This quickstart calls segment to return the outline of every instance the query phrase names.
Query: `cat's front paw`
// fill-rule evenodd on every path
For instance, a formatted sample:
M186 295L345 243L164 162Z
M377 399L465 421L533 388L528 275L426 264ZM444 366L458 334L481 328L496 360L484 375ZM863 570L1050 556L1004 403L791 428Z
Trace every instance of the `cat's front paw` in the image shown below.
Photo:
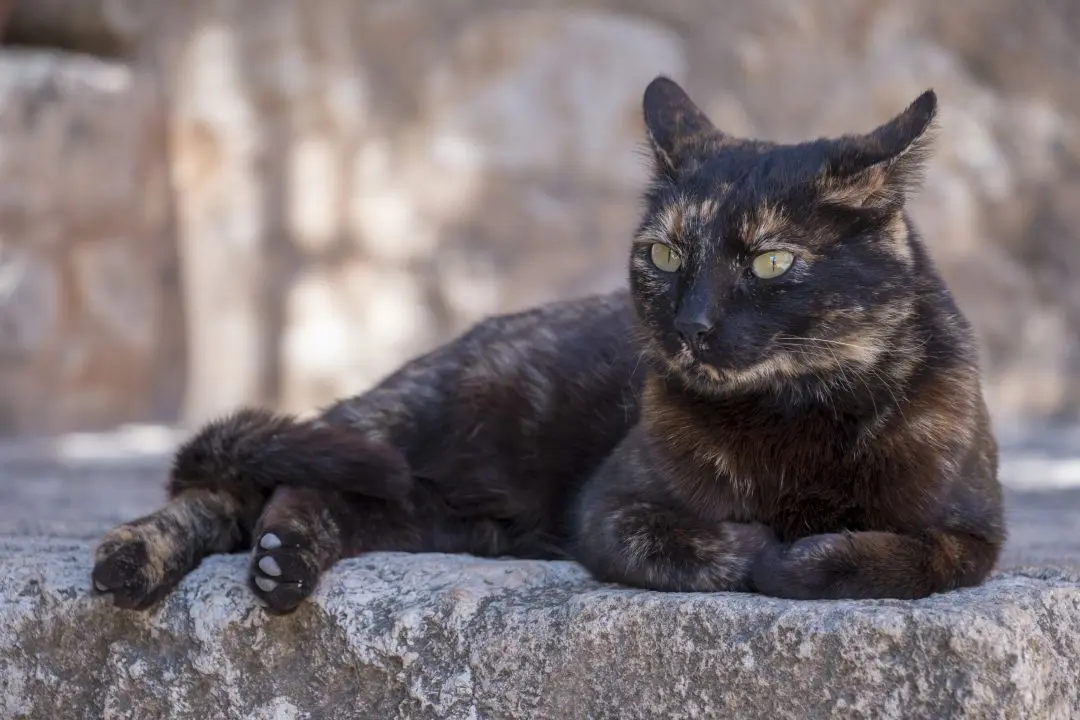
M757 556L752 572L753 584L757 591L768 596L795 599L823 599L843 596L843 590L853 571L852 562L853 556L851 542L847 535L838 533L807 536L793 543L772 545Z
M99 593L110 595L115 606L124 609L146 609L158 601L174 587L182 575L178 570L178 555L181 551L174 539L163 529L151 523L121 525L109 531L102 540L95 553L95 563L91 576L94 589Z
M320 565L312 545L304 535L285 528L267 527L258 537L253 553L250 569L250 587L256 596L267 609L278 614L292 613L316 588L320 573Z

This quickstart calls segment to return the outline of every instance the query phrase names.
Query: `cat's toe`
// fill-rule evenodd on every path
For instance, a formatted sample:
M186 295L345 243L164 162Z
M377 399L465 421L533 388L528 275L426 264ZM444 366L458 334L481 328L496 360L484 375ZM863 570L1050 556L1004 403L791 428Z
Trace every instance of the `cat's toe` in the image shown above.
M283 532L263 532L254 551L250 571L250 587L262 605L272 612L280 614L292 613L315 590L319 577L319 565L310 544L301 536Z
M117 526L105 534L95 552L95 564L91 573L92 586L97 593L110 596L114 605L120 608L137 610L146 609L162 599L181 579L190 565L190 553L185 536L177 530L176 526L155 516L134 523Z
M258 575L254 575L253 580L256 586L265 593L271 593L278 587L278 583L275 581Z
M162 588L151 564L148 550L145 543L136 538L123 543L103 547L97 554L97 559L91 574L93 587L98 593L111 596L114 606L124 609L144 609L155 603L165 592L167 588Z
M267 550L272 550L282 547L282 540L274 533L268 532L262 535L259 542L260 547Z
M258 565L259 569L267 575L274 577L282 576L282 571L276 560L271 556L268 555L263 557L259 560Z

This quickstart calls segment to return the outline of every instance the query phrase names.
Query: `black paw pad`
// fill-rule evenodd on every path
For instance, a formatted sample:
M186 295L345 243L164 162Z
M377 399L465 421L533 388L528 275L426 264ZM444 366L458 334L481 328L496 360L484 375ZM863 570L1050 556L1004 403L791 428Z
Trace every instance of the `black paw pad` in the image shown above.
M314 591L318 582L320 571L315 553L310 543L300 536L286 532L268 529L259 536L253 554L250 571L249 585L256 596L268 610L281 614L291 613Z

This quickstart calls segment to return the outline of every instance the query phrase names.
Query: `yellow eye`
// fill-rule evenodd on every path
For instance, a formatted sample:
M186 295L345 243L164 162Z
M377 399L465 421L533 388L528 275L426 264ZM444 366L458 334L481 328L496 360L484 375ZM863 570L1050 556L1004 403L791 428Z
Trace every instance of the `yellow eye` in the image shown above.
M752 263L752 271L758 278L767 279L778 277L787 271L793 264L795 256L792 252L778 250L763 253L755 257Z
M653 243L650 249L651 259L654 265L659 269L665 272L675 272L681 267L682 261L678 253L668 246L661 243Z

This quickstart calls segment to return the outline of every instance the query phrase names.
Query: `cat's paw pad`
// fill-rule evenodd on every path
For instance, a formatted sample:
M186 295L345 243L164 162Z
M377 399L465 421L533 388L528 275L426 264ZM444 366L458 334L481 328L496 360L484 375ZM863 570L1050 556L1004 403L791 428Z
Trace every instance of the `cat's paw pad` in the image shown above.
M297 533L275 529L266 529L258 538L254 549L250 570L250 586L260 603L270 611L281 614L293 612L316 588L320 572L316 556L310 542Z
M95 563L91 575L92 586L98 594L110 595L114 605L119 608L139 610L147 608L162 598L176 584L169 570L175 563L173 558L175 547L168 537L150 526L138 526L122 525L106 534L95 553Z

